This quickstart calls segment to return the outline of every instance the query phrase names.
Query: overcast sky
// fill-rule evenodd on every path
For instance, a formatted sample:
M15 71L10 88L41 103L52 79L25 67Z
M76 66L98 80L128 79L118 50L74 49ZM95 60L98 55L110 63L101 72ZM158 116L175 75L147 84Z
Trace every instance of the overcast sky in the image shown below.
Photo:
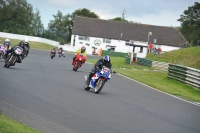
M69 13L70 14L76 10L82 8L86 8L100 16L100 19L109 19L122 16L122 11L124 10L126 11L125 15L125 19L129 21L140 22L138 23L146 24L164 26L180 26L180 22L176 20L179 19L181 14L183 14L184 10L187 10L189 6L193 6L195 2L199 2L199 0L27 0L33 7L35 13L35 8L39 9L41 17L42 23L43 23L45 28L47 28L50 21L54 19L52 15L56 15L59 9L64 15L65 15Z

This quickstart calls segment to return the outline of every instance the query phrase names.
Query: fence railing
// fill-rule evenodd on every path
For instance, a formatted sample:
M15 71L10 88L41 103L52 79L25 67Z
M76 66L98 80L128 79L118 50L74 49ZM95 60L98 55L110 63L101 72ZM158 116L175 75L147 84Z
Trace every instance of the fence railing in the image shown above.
M171 78L172 78L185 83L196 87L200 89L200 70L192 68L179 65L171 64L169 64L168 73L168 77Z

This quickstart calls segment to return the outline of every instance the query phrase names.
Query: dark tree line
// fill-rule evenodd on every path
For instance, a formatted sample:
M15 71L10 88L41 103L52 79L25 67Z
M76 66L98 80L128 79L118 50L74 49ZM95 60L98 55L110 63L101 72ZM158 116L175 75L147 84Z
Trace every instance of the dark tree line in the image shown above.
M185 10L178 20L179 21L181 22L181 27L179 29L190 45L196 45L198 40L200 40L200 4L199 2L195 2L193 6L187 8L189 9Z
M49 28L45 29L41 20L40 12L37 8L33 10L33 6L26 1L28 0L0 0L0 31L5 32L25 35L36 36L45 38L61 42L61 43L65 43L70 42L72 32L73 24L73 23L75 16L79 16L95 18L99 18L99 16L95 13L85 8L75 10L72 14L68 14L64 15L61 11L58 11L56 15L52 14L54 19L49 21L48 27ZM178 27L178 28L191 45L196 45L197 40L200 40L200 3L195 1L194 5L185 10L178 20L179 21L181 22L181 27ZM116 21L121 21L134 23L134 22L126 20L125 17L125 9L122 13L122 17L117 17L109 20Z

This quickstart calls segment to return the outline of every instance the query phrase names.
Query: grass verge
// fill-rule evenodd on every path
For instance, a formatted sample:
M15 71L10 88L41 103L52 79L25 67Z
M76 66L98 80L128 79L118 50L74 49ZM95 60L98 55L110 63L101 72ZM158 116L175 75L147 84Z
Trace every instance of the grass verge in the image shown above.
M167 77L167 72L154 69L150 67L141 66L136 64L130 65L126 64L125 62L125 58L117 57L111 57L112 62L113 66L113 70L123 75L138 81L143 83L156 89L179 97L186 100L196 102L200 102L200 90L186 84L184 84L178 81L171 79ZM88 60L86 61L93 64L98 60L93 59Z
M30 47L31 48L39 49L44 50L50 50L54 47L52 45L44 44L45 43L35 42L29 41ZM12 47L19 44L20 41L24 41L22 40L14 39L10 39L10 41L12 45ZM2 41L3 43L5 39L5 38L0 38Z
M30 128L27 126L18 122L14 121L11 119L1 114L0 115L0 133L42 133L34 129Z

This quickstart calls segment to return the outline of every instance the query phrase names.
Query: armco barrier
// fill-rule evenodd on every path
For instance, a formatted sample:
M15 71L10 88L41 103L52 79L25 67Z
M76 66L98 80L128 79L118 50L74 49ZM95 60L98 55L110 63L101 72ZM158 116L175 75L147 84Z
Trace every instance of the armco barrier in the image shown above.
M137 61L139 65L144 65L145 66L152 67L152 60L150 60L142 58L137 57Z
M200 89L200 70L192 68L179 65L171 64L169 64L168 73L168 77L171 78L172 78L185 83L196 87Z

